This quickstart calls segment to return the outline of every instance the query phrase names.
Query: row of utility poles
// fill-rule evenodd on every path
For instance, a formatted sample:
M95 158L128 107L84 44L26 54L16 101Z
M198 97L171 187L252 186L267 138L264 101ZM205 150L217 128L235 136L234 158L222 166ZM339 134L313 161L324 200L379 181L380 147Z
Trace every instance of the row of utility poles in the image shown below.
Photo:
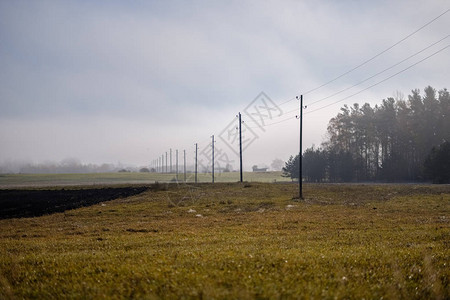
M299 164L299 199L303 199L302 182L302 146L303 112L304 107L303 104L303 95L300 95L300 97L296 96L297 100L300 100L299 115L295 117L297 117L300 122ZM173 173L172 166L172 149L169 150L170 158L170 169L168 169L168 152L166 151L164 157L164 154L159 157L152 162L153 168L156 172L161 173ZM240 182L243 182L243 172L242 139L242 126L241 113L239 112L237 116L239 123L238 129L239 133L239 149L240 171ZM198 143L195 143L195 183L199 182L198 181ZM212 150L212 184L215 180L214 169L215 158L214 160L214 146L215 142L214 135L211 135L212 140L211 144ZM184 180L186 183L186 150L183 150L184 156ZM176 176L176 180L178 181L178 150L176 150L176 168L175 172Z
M173 173L172 164L172 149L169 149L169 152L166 152L156 159L152 160L151 167L154 172L161 173ZM242 125L241 115L240 111L237 116L239 120L239 124L238 128L239 132L239 146L240 168L240 182L243 182L243 167L242 158L243 160L242 151L242 130L241 123ZM211 144L212 150L212 183L216 182L215 181L215 166L214 151L215 139L214 135L211 136L212 140ZM199 182L198 181L198 143L195 143L195 183ZM176 159L175 170L176 179L178 182L178 150L176 150ZM183 150L184 164L184 180L186 183L186 150ZM170 163L169 166L168 159Z
M159 157L158 158L153 160L151 164L151 168L153 172L160 173L174 173L173 171L172 158L172 149L170 149L169 152L169 157L167 151ZM178 175L179 177L179 153L178 148L175 153L176 153L175 158L176 163L175 164L175 170L176 178L177 182L179 180ZM187 171L186 168L186 150L183 150L183 165L184 181L186 181L186 175ZM168 163L168 158L170 162L170 165Z

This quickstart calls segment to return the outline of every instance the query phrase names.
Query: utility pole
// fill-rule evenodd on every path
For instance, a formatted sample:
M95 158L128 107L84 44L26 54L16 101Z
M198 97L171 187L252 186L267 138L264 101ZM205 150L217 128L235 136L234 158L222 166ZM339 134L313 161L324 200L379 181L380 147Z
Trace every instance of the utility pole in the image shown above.
M212 183L214 183L214 135L212 135Z
M176 180L178 183L178 148L176 151Z
M168 173L168 153L166 150L165 154L166 164L165 168L165 172Z
M170 173L174 172L173 171L172 166L172 150L170 147Z
M197 183L197 161L198 163L197 159L198 145L196 142L195 147L195 183Z
M183 150L184 156L184 182L186 182L186 150Z
M239 119L239 143L240 161L240 181L242 184L243 180L243 167L242 150L242 130L241 125L242 123L241 118L241 114L240 111L238 115Z
M164 153L161 157L161 173L164 173Z
M303 112L303 95L300 95L300 118L299 116L300 124L300 134L299 153L299 199L301 200L305 199L303 198L302 187L302 134ZM298 99L298 95L296 98Z

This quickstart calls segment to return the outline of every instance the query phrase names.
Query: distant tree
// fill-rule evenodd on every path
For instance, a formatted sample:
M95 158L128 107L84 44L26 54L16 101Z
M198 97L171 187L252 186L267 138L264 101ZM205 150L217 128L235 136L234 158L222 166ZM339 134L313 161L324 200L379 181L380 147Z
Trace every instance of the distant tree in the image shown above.
M285 177L290 177L292 180L300 178L299 177L299 155L297 155L296 154L295 159L292 155L285 164L285 167L282 168L282 176Z
M327 128L329 139L323 145L328 154L328 175L330 181L347 181L347 179L359 181L375 180L388 181L415 181L424 179L424 162L433 146L437 146L443 141L450 141L450 122L450 95L446 88L438 91L429 86L424 89L423 95L419 89L412 90L406 101L403 96L385 99L378 105L372 107L367 103L361 106L357 104L349 107L345 104L337 116L331 119ZM351 165L351 174L346 173ZM338 173L345 173L345 180L343 175Z
M143 173L147 173L151 171L147 168L145 167L142 168L140 168L139 172Z
M283 167L284 162L282 162L284 161L278 158L277 158L273 160L271 164L271 167L273 171L281 171Z
M438 97L440 106L441 118L440 116L439 128L443 129L447 128L447 130L442 130L440 133L443 135L439 137L446 141L450 141L450 130L448 130L450 127L450 94L448 90L444 89L439 91L439 95Z
M428 178L436 182L446 182L450 168L447 164L447 144L439 146L443 141L450 141L450 94L447 89L437 91L429 85L424 90L422 95L419 89L412 90L407 100L401 94L396 98L383 99L381 103L373 107L367 103L361 105L357 103L351 106L344 105L336 116L330 120L327 128L328 138L322 145L321 149L308 148L303 154L303 170L306 180L315 181L327 180L332 182L361 181L419 181ZM283 176L294 178L298 178L298 156L290 158L283 169Z
M314 150L314 146L305 150L303 154L303 159L302 164L303 174L307 181L314 182L320 182L326 179L327 157L326 152L319 148Z
M82 173L87 171L87 168L81 164L80 160L76 158L66 158L61 161L55 168L57 173Z
M446 183L450 183L450 142L445 142L440 145L436 147L433 147L430 153L427 157L424 164L425 172L426 177L436 183L442 184Z
M380 174L381 178L385 181L391 182L407 180L408 175L407 174L407 163L405 159L404 155L394 151L391 153L389 153L388 157L384 158L382 165L380 169Z
M332 182L351 182L353 179L354 170L353 163L353 159L351 153L348 151L339 151L341 152L333 151L327 151L328 169L328 180Z

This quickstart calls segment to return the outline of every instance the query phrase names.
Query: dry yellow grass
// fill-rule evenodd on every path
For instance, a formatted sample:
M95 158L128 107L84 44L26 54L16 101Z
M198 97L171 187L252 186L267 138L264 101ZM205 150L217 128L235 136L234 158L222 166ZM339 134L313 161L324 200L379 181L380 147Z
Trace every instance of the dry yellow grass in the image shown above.
M305 185L305 201L299 202L291 201L298 187L290 184L216 184L160 186L159 191L149 191L132 197L105 202L93 206L35 218L0 220L0 298L9 299L23 298L154 299L280 299L335 299L448 299L450 295L449 287L450 227L450 186L378 185Z

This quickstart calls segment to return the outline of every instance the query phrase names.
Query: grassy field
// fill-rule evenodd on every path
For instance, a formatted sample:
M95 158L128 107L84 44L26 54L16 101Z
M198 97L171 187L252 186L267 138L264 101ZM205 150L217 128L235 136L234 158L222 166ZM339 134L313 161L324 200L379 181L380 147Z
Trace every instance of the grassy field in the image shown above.
M19 187L25 187L56 186L79 185L93 185L116 184L148 184L156 182L177 182L176 174L172 173L132 173L124 172L122 173L100 173L78 174L0 174L0 188ZM291 180L281 176L281 172L244 172L243 176L245 181L250 182L284 182ZM215 182L239 182L239 172L228 172L226 173L215 173ZM197 179L199 183L212 182L212 174L199 173ZM195 174L189 172L186 177L186 183L195 183ZM178 182L184 181L184 174L178 174Z
M298 186L289 184L249 183L222 183L212 185L161 184L141 194L96 204L92 206L34 218L0 219L0 298L73 299L269 299L450 299L450 225L450 186L382 185L305 185L305 201L292 201Z

